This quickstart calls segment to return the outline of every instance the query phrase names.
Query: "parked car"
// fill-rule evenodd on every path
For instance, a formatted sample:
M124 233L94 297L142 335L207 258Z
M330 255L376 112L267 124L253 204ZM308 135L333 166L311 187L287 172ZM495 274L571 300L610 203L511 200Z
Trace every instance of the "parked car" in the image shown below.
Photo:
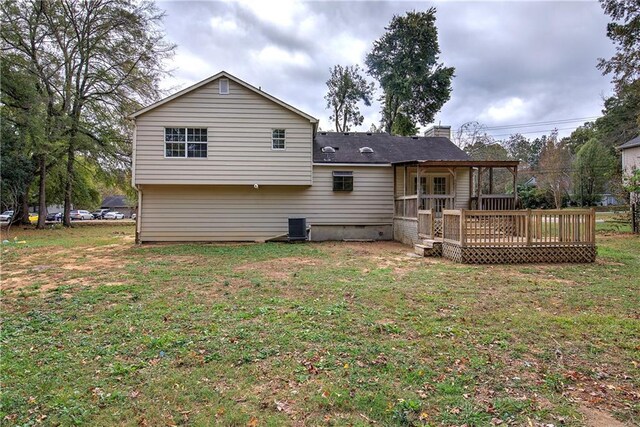
M38 213L29 213L29 221L32 223L36 223L38 221L39 215Z
M104 215L104 219L124 219L124 214L119 212L113 211L109 211L111 212L108 212Z
M9 211L5 211L1 214L0 215L0 221L10 221L12 218L14 214L14 211L12 210L7 210Z
M110 212L110 209L99 209L93 212L92 213L94 219L104 219L104 215L109 212Z
M51 213L47 214L46 219L46 221L53 221L58 222L62 221L62 213L58 212L59 213Z
M89 220L93 219L93 216L89 211L85 210L72 210L70 213L70 218L73 220Z

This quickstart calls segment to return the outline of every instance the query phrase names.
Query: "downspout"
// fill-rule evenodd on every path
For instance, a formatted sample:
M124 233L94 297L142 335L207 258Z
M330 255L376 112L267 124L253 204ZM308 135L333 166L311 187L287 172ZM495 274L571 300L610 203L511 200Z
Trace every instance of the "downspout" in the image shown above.
M137 124L135 118L133 118L134 125L134 129L132 147L132 179L131 183L133 188L137 191L138 195L138 203L136 215L135 243L140 244L141 219L142 207L142 195L143 197L142 189L136 185L136 163L137 143L136 145L137 137Z

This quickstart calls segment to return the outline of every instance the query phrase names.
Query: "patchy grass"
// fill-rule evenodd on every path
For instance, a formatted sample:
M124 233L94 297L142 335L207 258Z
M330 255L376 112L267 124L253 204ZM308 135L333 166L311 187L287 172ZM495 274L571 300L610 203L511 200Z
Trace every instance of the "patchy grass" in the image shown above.
M205 425L217 422L224 425L491 425L584 425L588 423L640 422L640 239L627 234L599 233L599 261L585 265L464 266L437 259L410 258L410 248L394 243L252 244L207 245L197 244L133 246L133 226L40 231L12 229L21 242L2 246L1 415L4 425L29 425L39 422L54 425Z

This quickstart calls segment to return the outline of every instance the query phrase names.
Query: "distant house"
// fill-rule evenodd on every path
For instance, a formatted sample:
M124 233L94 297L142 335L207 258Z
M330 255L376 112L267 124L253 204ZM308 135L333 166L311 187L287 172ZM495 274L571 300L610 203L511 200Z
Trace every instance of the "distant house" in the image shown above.
M635 138L618 147L621 152L622 160L623 180L626 180L632 174L635 169L640 169L640 136ZM631 203L640 203L640 194L636 193L631 193Z
M125 218L129 218L135 213L137 209L136 204L130 201L123 195L114 195L112 196L108 196L104 198L101 204L101 209L109 209L112 211L122 212L125 216Z

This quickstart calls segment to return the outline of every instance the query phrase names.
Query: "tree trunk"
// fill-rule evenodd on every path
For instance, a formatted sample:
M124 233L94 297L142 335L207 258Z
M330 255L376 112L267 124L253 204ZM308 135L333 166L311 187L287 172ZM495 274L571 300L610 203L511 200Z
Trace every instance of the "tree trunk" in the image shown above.
M67 227L71 227L71 222L70 215L72 199L72 194L74 175L75 149L74 148L75 134L72 134L69 142L67 164L67 173L64 191L64 202L63 225Z
M30 224L29 217L29 207L28 203L29 197L29 191L28 186L21 197L19 210L17 223L23 224L25 225Z
M45 224L47 212L46 195L46 155L42 154L39 159L40 163L40 167L39 198L39 215L37 224L37 228L41 229L45 228Z

